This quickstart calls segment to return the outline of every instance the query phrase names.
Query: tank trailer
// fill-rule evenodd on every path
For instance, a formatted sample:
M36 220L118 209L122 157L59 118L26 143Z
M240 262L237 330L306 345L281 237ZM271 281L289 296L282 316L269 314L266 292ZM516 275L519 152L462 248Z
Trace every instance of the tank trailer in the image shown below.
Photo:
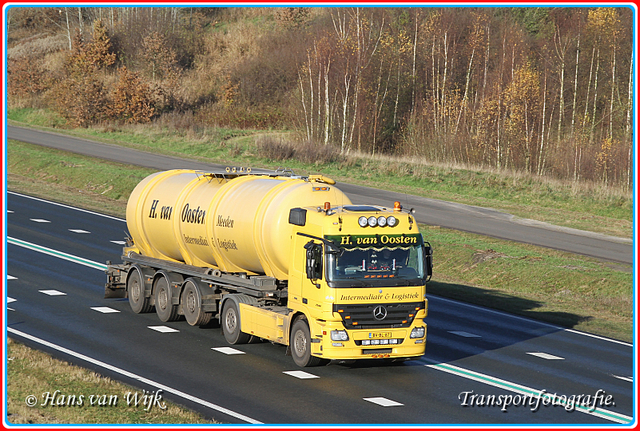
M327 362L377 358L404 360L419 358L425 352L427 303L425 290L432 273L432 248L423 239L413 215L397 202L389 208L372 205L355 205L335 185L335 181L320 175L296 176L289 172L257 174L242 170L217 173L189 170L170 170L149 175L135 188L127 204L126 220L129 233L120 264L107 263L105 297L127 297L134 313L156 312L162 322L184 319L192 326L206 326L212 318L219 320L225 339L231 344L246 343L258 338L287 346L286 351L299 367L312 366Z

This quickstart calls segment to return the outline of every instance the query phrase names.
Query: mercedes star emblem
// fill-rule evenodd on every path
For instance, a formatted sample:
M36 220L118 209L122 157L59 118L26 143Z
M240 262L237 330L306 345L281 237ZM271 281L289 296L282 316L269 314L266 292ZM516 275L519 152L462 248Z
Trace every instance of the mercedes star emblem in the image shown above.
M376 320L380 321L385 319L387 315L387 311L385 307L383 306L377 306L373 311L373 315Z

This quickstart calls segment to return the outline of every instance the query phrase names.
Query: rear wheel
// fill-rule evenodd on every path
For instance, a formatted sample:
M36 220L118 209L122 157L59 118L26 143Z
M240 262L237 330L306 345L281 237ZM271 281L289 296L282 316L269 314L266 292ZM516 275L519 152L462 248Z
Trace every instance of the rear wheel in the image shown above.
M172 305L170 288L169 283L166 277L162 276L156 280L154 290L155 306L156 312L161 321L166 322L177 320L178 316L178 309L177 305Z
M208 312L204 312L202 309L201 296L195 283L191 280L187 280L181 297L181 301L185 318L190 326L202 326L208 324L212 316L212 314Z
M232 299L227 299L224 303L222 310L221 324L225 338L230 344L246 344L250 339L252 335L241 332L240 327L241 329L240 314L236 302Z
M290 337L290 348L293 359L296 364L301 367L310 367L320 365L323 361L322 359L311 355L311 339L309 326L307 320L301 316L293 324Z
M132 310L136 313L145 313L150 312L153 308L148 297L145 296L144 280L139 268L133 267L130 271L127 280L127 296Z

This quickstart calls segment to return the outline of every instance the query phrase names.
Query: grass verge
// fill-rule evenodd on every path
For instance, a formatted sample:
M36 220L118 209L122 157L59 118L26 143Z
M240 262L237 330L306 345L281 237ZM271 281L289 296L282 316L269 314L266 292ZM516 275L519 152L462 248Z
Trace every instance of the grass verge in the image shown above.
M431 243L434 249L434 280L427 285L427 291L437 295L504 311L562 326L630 342L633 336L633 276L630 265L613 264L574 254L435 227L420 225L424 239Z
M69 135L160 153L244 166L271 168L286 166L295 169L298 174L321 173L342 181L416 195L497 209L525 218L529 218L558 225L628 238L633 236L633 199L631 192L597 184L555 180L519 173L500 172L483 169L474 169L455 166L430 165L421 160L350 154L323 158L319 161L278 160L276 155L261 150L259 143L265 136L291 143L293 133L226 129L189 126L178 127L173 123L159 120L152 125L112 126L65 130ZM9 109L9 117L14 124L33 126L47 130L60 125L59 121L48 111L29 109ZM291 151L283 145L285 153Z
M143 403L145 394L142 390L133 388L90 371L53 358L46 354L30 348L12 339L7 340L7 420L12 424L180 424L216 424L191 411L164 400L150 406ZM35 405L31 408L27 405L32 399Z
M434 280L427 286L430 293L498 309L548 322L626 341L632 341L633 321L633 276L630 266L606 263L590 258L563 252L435 227L421 226L424 237L433 244L435 255ZM12 190L124 217L126 200L134 186L151 171L10 141L8 151L8 186Z

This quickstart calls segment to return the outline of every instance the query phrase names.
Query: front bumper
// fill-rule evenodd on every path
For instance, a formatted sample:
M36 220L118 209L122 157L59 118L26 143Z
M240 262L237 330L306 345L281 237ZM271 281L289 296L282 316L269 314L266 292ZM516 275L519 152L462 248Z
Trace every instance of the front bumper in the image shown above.
M426 325L422 319L415 319L411 327L395 329L377 329L373 330L361 329L347 331L349 339L345 341L332 341L331 336L331 330L346 330L341 322L318 322L318 332L314 333L312 345L312 355L332 360L347 360L388 358L395 359L420 357L425 353L426 343ZM424 336L420 338L410 338L410 334L415 327L425 327Z

